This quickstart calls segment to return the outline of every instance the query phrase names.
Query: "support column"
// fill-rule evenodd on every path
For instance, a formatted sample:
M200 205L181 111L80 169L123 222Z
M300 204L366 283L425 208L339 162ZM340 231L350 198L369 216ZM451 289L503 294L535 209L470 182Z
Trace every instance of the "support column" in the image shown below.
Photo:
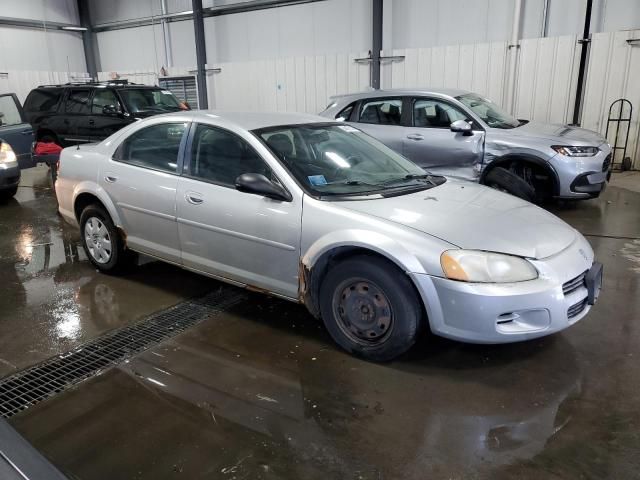
M96 52L97 50L97 44L95 40L95 34L92 29L88 3L88 0L78 0L77 3L80 23L81 27L87 28L82 32L83 46L87 71L94 80L97 80L98 65Z
M372 40L371 63L371 87L375 89L380 89L380 76L381 66L380 53L382 49L383 29L383 0L372 0L373 4L372 15L373 24L372 25Z
M199 107L202 109L208 109L208 101L206 75L206 51L203 15L202 0L192 0L192 4L194 27L196 52L197 70L196 79L197 77Z
M585 80L590 39L590 27L592 12L592 0L587 0L583 37L579 42L581 45L581 52L574 108L572 122L573 125L579 125L580 123L582 99Z
M520 35L520 30L522 6L522 0L515 0L514 6L514 10L511 41L508 47L509 48L508 71L507 88L506 107L510 113L515 114L515 104L517 77L517 65Z

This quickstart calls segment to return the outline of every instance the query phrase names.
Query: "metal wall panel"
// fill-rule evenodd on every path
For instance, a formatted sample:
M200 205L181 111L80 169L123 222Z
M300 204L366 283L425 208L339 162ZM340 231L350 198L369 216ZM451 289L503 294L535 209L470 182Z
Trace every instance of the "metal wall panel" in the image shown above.
M498 101L502 100L504 88L504 74L506 66L506 54L507 44L503 42L494 42L455 46L395 50L388 52L383 52L383 56L405 56L404 60L383 62L381 75L383 88L444 87L465 89L474 91Z
M585 128L593 129L604 134L606 130L608 110L611 103L619 98L627 98L633 105L634 110L629 132L629 144L627 150L627 156L631 157L635 169L640 168L640 142L638 141L640 133L638 117L640 109L640 45L630 45L625 41L629 39L640 39L640 30L600 33L594 35L592 40L583 109L582 124ZM611 128L609 140L613 145L615 129ZM613 160L618 163L622 161L622 151ZM625 126L621 126L621 137L626 134Z
M34 88L40 85L53 84L62 84L73 81L80 81L88 76L88 73L82 72L60 72L38 71L18 71L11 70L0 73L0 93L15 93L23 104L30 91Z
M566 123L571 121L572 112L575 94L580 51L578 47L576 35L521 40L517 73L516 100L516 113L518 117L535 121L551 123Z

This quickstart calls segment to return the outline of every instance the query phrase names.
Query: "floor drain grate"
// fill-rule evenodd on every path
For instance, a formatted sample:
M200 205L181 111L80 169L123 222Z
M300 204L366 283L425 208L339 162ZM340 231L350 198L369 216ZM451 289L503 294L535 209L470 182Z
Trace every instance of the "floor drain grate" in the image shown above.
M73 350L0 380L0 416L8 418L107 369L117 365L128 358L184 331L211 316L224 311L246 298L244 293L232 290L222 289L198 298L186 301L150 316L135 324L112 331Z

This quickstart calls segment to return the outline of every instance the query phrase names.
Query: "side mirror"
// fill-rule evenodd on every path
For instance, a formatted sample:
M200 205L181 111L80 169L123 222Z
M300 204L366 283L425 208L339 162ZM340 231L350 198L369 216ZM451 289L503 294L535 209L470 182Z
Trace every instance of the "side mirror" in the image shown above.
M115 105L105 105L104 107L103 105L102 113L105 115L116 115L119 113Z
M463 133L463 135L472 135L472 127L467 121L463 120L457 120L450 124L450 130L455 133Z
M275 200L286 201L292 201L291 195L286 190L272 182L263 175L255 173L246 173L237 177L235 181L235 186L237 190L242 192L264 196Z

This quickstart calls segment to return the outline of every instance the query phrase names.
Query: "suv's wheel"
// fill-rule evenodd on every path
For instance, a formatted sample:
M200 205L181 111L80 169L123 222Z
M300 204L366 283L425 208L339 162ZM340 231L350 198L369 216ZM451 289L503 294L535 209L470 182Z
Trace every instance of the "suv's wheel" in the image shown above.
M130 258L129 251L125 250L123 241L118 231L114 225L108 213L101 207L97 205L89 205L83 211L80 217L80 224L82 244L89 259L93 265L101 271L107 273L117 273L122 271L129 262Z
M510 194L530 202L536 202L537 198L535 189L523 179L506 169L501 167L495 167L487 174L483 183L490 187Z
M345 260L331 268L322 282L320 290L320 309L323 322L334 340L345 350L373 361L388 361L407 351L416 341L422 317L422 310L419 298L408 277L387 261L371 256L359 256Z

